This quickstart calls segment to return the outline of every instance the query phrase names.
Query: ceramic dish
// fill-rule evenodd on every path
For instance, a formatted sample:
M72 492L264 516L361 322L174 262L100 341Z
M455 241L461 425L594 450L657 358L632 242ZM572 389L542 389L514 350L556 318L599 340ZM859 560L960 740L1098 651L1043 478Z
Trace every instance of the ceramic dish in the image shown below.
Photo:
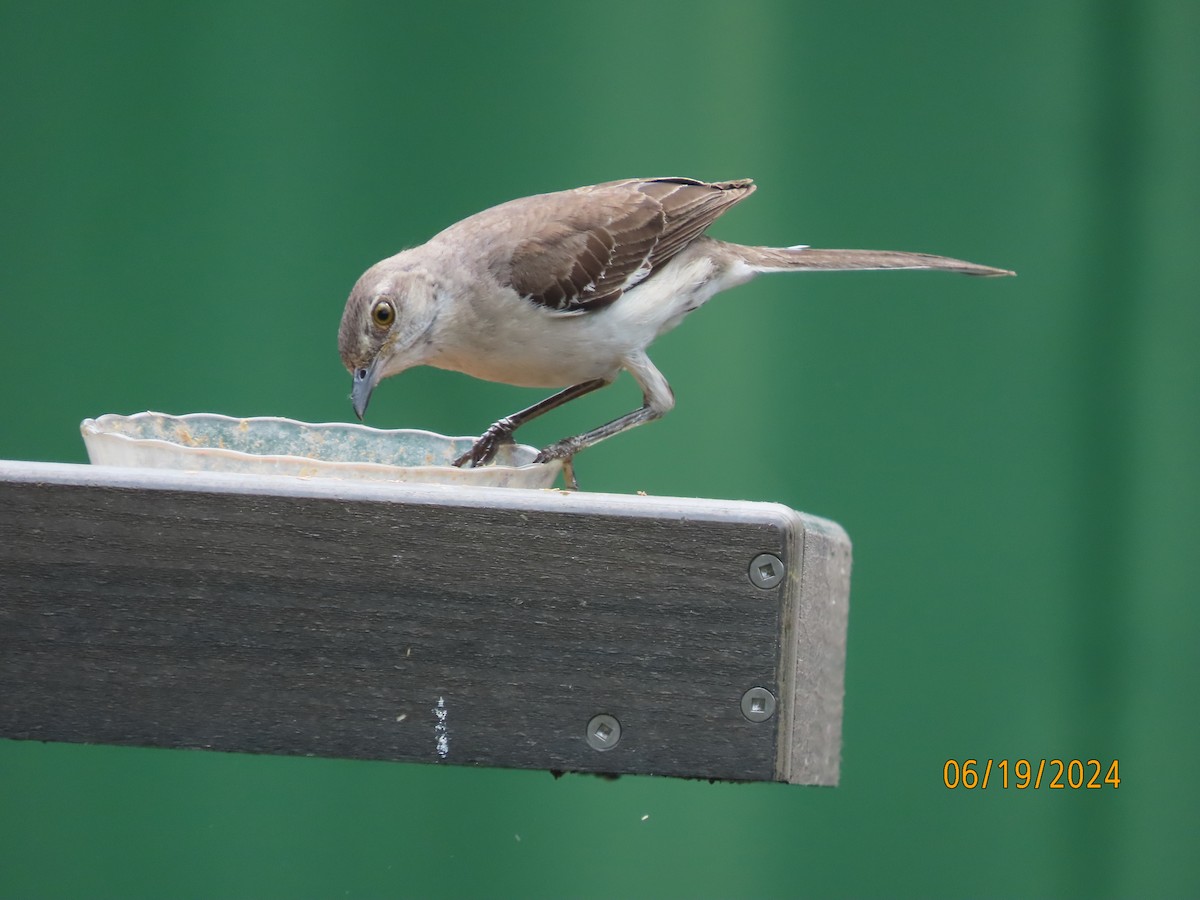
M235 418L217 414L201 413L173 416L152 411L126 416L110 414L82 421L81 431L92 464L190 470L429 483L543 488L552 486L562 468L560 461L535 465L536 448L515 443L501 448L494 463L478 468L455 468L450 463L474 443L470 437L448 437L420 430L381 430L350 423L311 424L278 417Z

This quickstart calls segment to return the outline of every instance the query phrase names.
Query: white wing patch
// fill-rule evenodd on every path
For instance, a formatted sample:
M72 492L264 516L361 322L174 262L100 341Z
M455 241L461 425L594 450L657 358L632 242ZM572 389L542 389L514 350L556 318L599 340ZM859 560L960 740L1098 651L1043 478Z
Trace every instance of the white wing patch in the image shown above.
M622 292L627 291L634 286L645 280L651 273L651 268L645 261L640 267L630 274L622 286Z

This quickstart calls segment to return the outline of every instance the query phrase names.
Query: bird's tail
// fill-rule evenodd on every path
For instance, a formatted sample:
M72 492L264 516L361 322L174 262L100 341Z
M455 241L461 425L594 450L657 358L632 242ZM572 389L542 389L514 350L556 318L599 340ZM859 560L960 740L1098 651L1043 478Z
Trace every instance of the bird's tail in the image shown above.
M802 246L783 248L759 247L738 245L735 250L743 262L756 272L813 270L818 271L905 269L924 270L942 270L977 276L1015 276L1015 272L936 255L898 251L884 251L841 249L818 249Z

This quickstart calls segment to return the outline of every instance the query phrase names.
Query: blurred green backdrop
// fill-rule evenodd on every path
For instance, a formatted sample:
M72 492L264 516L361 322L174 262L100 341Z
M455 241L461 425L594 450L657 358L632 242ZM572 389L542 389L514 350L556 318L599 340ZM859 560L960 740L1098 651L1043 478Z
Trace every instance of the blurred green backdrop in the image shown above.
M568 777L539 773L0 742L0 895L7 897L749 896L1194 895L1200 890L1196 516L1200 438L1200 321L1193 265L1200 213L1200 5L1173 1L832 3L747 1L735 4L0 3L0 304L0 458L84 461L78 421L105 412L280 414L315 422L352 417L334 338L346 292L364 267L472 212L514 196L638 174L757 179L761 191L713 229L733 241L925 250L1018 269L1018 280L981 281L921 273L773 276L720 298L655 347L680 404L667 419L591 450L578 463L589 490L773 500L841 521L855 541L842 785L836 789ZM384 384L372 406L371 424L471 434L541 394L421 369ZM1117 791L947 791L941 773L947 758L1119 758L1123 781ZM626 380L523 431L544 443L633 407L638 393Z

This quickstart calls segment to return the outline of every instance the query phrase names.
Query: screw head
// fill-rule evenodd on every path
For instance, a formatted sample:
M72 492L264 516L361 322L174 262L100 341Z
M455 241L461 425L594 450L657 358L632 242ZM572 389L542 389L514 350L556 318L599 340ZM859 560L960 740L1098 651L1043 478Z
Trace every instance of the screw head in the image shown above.
M744 693L741 700L741 709L745 718L752 722L762 722L771 718L775 712L776 704L776 698L768 689L756 686L751 688Z
M786 574L786 569L782 561L778 556L768 553L762 553L753 558L749 567L748 574L752 583L763 589L770 589L780 585Z
M595 750L604 751L613 749L619 741L621 736L621 727L619 721L613 716L606 714L598 714L589 720L586 730L586 738L589 745Z

